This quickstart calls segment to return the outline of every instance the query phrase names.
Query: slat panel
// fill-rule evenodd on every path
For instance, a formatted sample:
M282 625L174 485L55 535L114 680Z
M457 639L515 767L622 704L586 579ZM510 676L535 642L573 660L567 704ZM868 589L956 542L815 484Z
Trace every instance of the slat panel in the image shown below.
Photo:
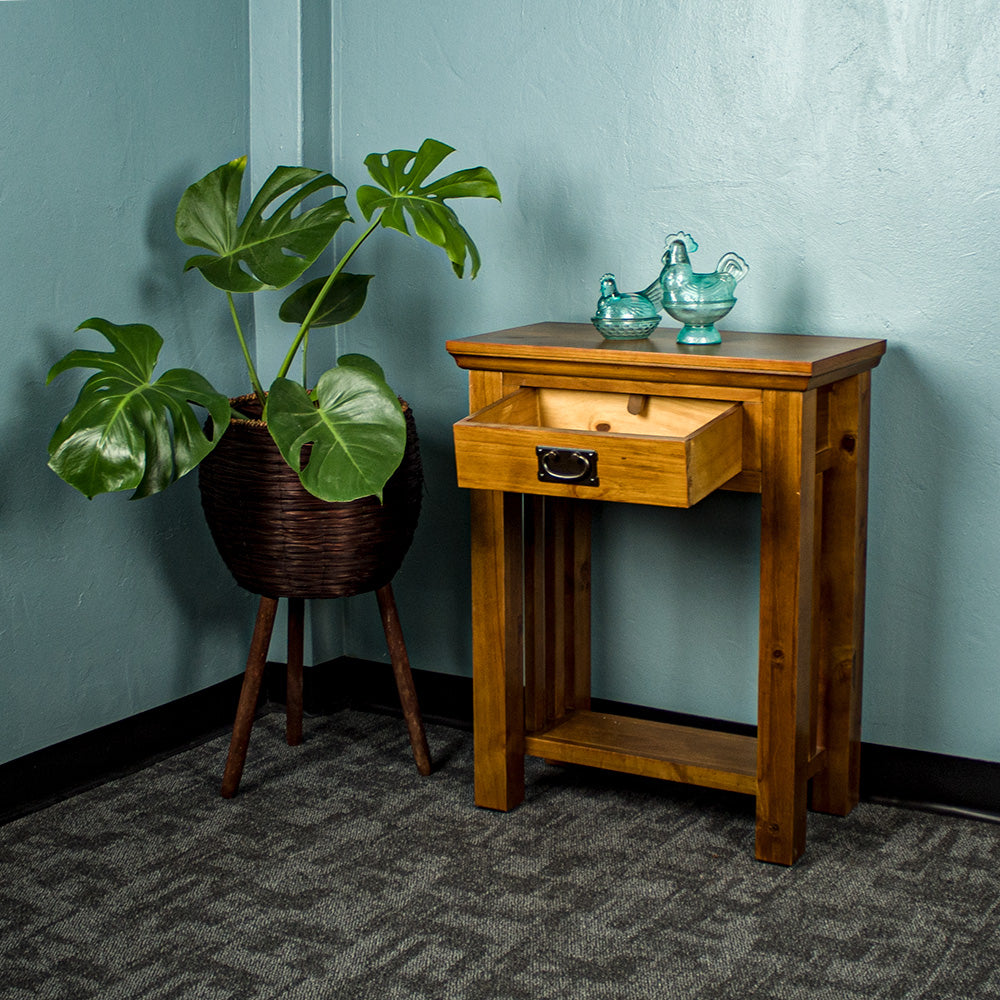
M548 631L544 626L547 617L545 587L545 499L540 497L525 496L524 501L524 678L525 728L528 733L546 727L546 698L545 665L548 657L547 646Z
M574 521L573 535L572 574L574 591L573 624L574 662L573 707L577 709L589 709L591 690L591 529L590 504L574 504L572 508Z

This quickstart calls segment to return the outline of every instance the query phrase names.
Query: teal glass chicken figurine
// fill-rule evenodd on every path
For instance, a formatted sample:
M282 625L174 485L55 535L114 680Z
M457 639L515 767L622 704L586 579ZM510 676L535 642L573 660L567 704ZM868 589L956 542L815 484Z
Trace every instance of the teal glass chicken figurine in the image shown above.
M600 296L592 322L605 338L616 340L646 338L660 322L659 307L643 292L619 293L614 275L609 273L602 276Z
M698 250L698 245L690 235L680 232L667 237L659 283L662 294L662 307L672 318L684 324L677 338L677 344L711 345L721 343L721 336L714 324L729 313L736 301L734 291L736 285L749 271L747 263L737 254L730 252L721 257L714 272L705 274L694 273L687 253Z

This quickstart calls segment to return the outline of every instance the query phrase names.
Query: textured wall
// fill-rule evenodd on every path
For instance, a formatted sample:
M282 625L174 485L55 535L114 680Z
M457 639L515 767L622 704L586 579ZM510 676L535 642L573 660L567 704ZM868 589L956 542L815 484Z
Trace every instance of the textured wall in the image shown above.
M702 4L637 0L470 4L382 2L332 5L335 172L355 187L366 152L416 144L428 134L456 145L455 167L485 162L497 173L506 203L462 206L462 217L484 255L484 271L474 283L455 280L440 252L388 233L358 263L378 274L365 315L331 338L327 351L364 350L378 356L418 414L429 480L424 520L396 589L415 667L457 673L470 671L466 498L454 485L450 423L466 412L465 378L444 352L444 339L544 319L587 320L604 270L615 271L623 287L642 287L657 271L664 233L684 227L700 239L699 268L733 247L753 268L729 322L734 328L888 337L891 349L875 376L865 735L872 742L999 760L998 411L991 389L1000 369L991 323L997 190L997 25L993 0ZM164 362L199 364L222 389L242 384L229 346L203 339L205 326L227 323L218 298L179 268L187 255L172 233L171 216L183 186L229 156L282 145L281 103L290 89L307 122L292 138L308 160L325 152L321 4L288 7L301 32L283 56L282 94L258 99L251 138L248 107L250 63L269 60L264 35L250 45L250 14L266 29L268 5L254 0L0 2L0 225L4 231L0 307L8 379L0 403L0 524L0 762L179 696L241 670L253 604L227 581L200 520L193 480L140 505L115 497L85 502L44 468L44 445L75 390L67 376L43 392L44 370L73 344L71 329L87 315L152 322L171 335ZM595 553L595 671L598 694L709 715L754 718L758 506L754 497L718 494L689 512L604 508L597 519ZM372 599L351 601L344 634L338 609L313 615L314 659L346 652L385 657ZM261 323L261 358L275 354L271 326Z
M455 166L486 162L498 176L506 203L469 207L462 216L484 255L484 270L475 283L457 282L438 253L391 234L367 251L364 266L376 273L369 310L349 328L347 347L379 355L418 415L429 471L427 509L415 548L399 579L398 594L415 666L454 672L469 671L466 500L454 486L449 423L465 413L465 378L443 351L445 339L542 319L587 320L604 270L615 271L623 287L641 287L657 273L663 235L682 227L700 239L699 270L732 247L752 266L728 325L757 330L887 337L890 350L874 378L865 740L1000 761L1000 683L998 411L992 386L1000 373L992 298L998 183L998 25L992 0L783 3L761 0L729 4L578 0L457 5L446 0L420 4L339 4L335 18L336 172L356 185L363 154L437 137L459 147ZM757 500L718 494L688 513L606 508L599 517L595 570L595 656L599 694L714 716L753 719L755 711ZM352 652L382 656L373 610L361 601L353 611Z
M75 345L106 346L95 334L73 335L76 324L96 314L118 322L150 322L168 338L162 361L199 367L221 388L239 388L235 346L205 336L228 321L224 299L197 276L181 274L187 251L173 233L173 211L185 185L246 148L248 69L246 0L174 0L161 4L137 4L128 0L33 0L24 3L0 2L0 233L0 327L5 377L0 402L0 524L0 762L192 692L241 670L252 624L252 606L228 579L203 526L193 476L162 496L131 505L123 495L87 501L45 468L46 444L55 425L74 399L81 380L69 374L44 389L45 371Z

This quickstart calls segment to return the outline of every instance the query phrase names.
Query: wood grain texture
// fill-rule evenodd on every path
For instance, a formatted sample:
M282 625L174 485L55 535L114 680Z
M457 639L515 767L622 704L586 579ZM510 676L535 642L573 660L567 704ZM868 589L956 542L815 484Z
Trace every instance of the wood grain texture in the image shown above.
M551 514L547 524L546 551L548 570L546 577L547 598L545 628L552 633L553 642L546 672L547 691L547 721L560 720L572 706L572 697L575 648L573 638L575 589L571 578L572 568L572 536L573 524L569 500L552 498L546 505Z
M576 708L589 708L590 693L590 505L551 498L526 497L524 518L525 698L525 730L529 733L543 729Z
M521 389L453 425L459 486L470 488L683 507L690 506L740 472L744 445L741 404L735 402L650 396L642 414L628 413L628 395L586 391ZM543 481L539 479L536 448L595 451L598 456L599 484L592 485Z
M547 695L546 666L553 654L554 638L551 629L546 627L547 617L546 584L548 569L546 556L547 498L527 495L524 499L524 678L525 731L529 733L545 728L547 724L546 699Z
M611 379L592 380L588 383L606 392L624 394L630 398L634 395L653 396L667 395L673 398L692 398L702 400L721 400L740 403L743 413L743 447L741 472L718 488L746 492L760 492L760 457L761 389L718 385L625 381ZM570 377L507 373L505 380L506 394L512 394L516 389L530 387L580 389L581 379Z
M376 595L395 680L417 770L423 776L430 775L432 768L429 750L397 607L392 586L390 582L377 590Z
M278 604L278 598L261 597L248 656L220 793L223 798L232 798L238 790L245 762L264 669Z
M693 381L803 391L875 366L885 352L885 340L724 331L721 345L695 348L675 344L676 331L662 328L643 341L604 341L590 324L540 323L451 341L446 346L461 368L492 370L516 370L523 373L609 377L685 382Z
M551 653L554 663L554 710L549 718L561 718L575 709L590 707L590 505L564 500L551 500L546 503L551 512L552 538L551 612L545 623L554 633L554 648Z
M287 653L286 676L286 743L291 747L302 743L303 698L304 603L303 598L289 598L287 604Z
M859 801L862 674L866 569L870 399L870 373L864 373L830 387L829 420L832 462L823 482L823 548L821 601L818 617L821 648L819 660L819 703L821 740L827 751L827 769L813 783L812 808L845 816Z
M524 711L522 625L523 570L522 558L521 501L519 495L477 490L471 493L472 515L472 612L475 625L473 636L473 696L475 763L475 801L480 806L507 811L524 799L523 737L524 733Z
M554 761L594 766L635 774L750 794L756 793L756 741L749 737L587 711L578 711L544 733L532 734L525 739L526 753Z
M469 405L470 413L474 413L486 406L497 401L507 394L504 390L504 376L502 372L496 371L478 371L469 373Z
M512 809L524 799L523 737L524 731L524 654L523 647L524 539L521 496L490 490L474 490L470 492L473 641L473 695L475 767L475 800L477 805L500 810ZM470 410L474 413L504 396L504 375L500 372L481 371L469 373Z
M573 687L571 692L572 706L576 709L589 709L591 700L591 638L592 632L591 597L591 505L577 503L570 506L573 523L572 550L568 554L570 560L573 592L573 622L572 635L574 663Z
M523 754L756 794L756 855L762 860L791 865L805 850L808 783L815 808L846 814L857 800L866 529L870 373L885 352L884 340L727 333L720 348L677 348L668 330L642 342L606 343L583 324L540 324L448 343L448 349L470 376L470 417L455 428L460 481L473 488L474 616L477 802L506 810L523 797ZM589 707L590 543L583 498L684 506L717 487L761 492L760 616L757 739L591 713ZM546 446L597 450L599 478L615 485L605 496L584 485L539 487L536 455L519 452L532 435L544 434ZM667 397L678 399L677 418L720 405L740 416L737 428L722 411L693 430L662 423L659 438L635 431L648 427ZM522 665L520 632L521 586L525 587L528 649ZM527 571L519 565L523 524ZM656 441L653 454L635 444Z
M758 691L757 858L791 865L805 848L809 741L811 643L814 558L816 391L804 393L770 392L764 394L762 456L760 630Z

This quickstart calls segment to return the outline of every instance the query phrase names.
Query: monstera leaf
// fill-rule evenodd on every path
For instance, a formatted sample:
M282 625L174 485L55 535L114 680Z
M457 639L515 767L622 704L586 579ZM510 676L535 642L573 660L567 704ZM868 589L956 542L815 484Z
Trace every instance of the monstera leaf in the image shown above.
M381 211L380 224L410 235L406 216L411 218L416 236L444 249L458 278L463 276L467 256L470 262L470 277L475 277L481 263L478 250L455 213L444 201L449 198L482 197L501 199L494 175L482 166L458 171L423 186L428 177L454 149L436 140L426 138L418 151L395 150L385 154L371 153L364 162L372 179L380 186L363 185L356 191L356 199L365 219L370 221L375 213Z
M157 493L194 468L212 450L228 425L230 408L227 396L217 392L199 373L186 369L172 369L152 383L153 372L163 340L154 328L144 325L119 326L95 317L79 325L100 332L113 346L113 352L74 350L50 368L47 383L71 368L98 369L83 387L74 406L58 426L49 444L49 467L90 499L99 493L134 489L133 499ZM202 418L192 408L191 403L209 410L213 428L211 439L202 431Z
M304 488L317 497L332 502L345 502L373 495L381 500L383 487L401 462L405 447L406 429L402 408L377 364L363 355L341 357L337 367L322 374L312 395L291 379L277 378L268 393L267 422L271 434L287 463L298 473ZM302 448L311 444L307 465L301 465Z
M340 272L327 290L321 306L311 320L310 327L327 327L347 322L359 313L365 304L368 284L373 276ZM304 322L316 299L326 286L330 277L322 277L310 281L293 292L282 304L279 311L279 318L285 322L300 324Z
M175 229L182 242L207 249L213 253L193 256L185 263L185 271L197 267L210 283L228 292L253 292L268 288L283 288L301 276L329 244L342 222L351 220L343 196L331 198L314 207L293 214L311 196L328 187L344 187L332 175L307 168L281 166L275 169L256 194L241 223L237 220L246 156L219 167L185 190L175 216ZM265 219L271 204L288 193L288 197Z

